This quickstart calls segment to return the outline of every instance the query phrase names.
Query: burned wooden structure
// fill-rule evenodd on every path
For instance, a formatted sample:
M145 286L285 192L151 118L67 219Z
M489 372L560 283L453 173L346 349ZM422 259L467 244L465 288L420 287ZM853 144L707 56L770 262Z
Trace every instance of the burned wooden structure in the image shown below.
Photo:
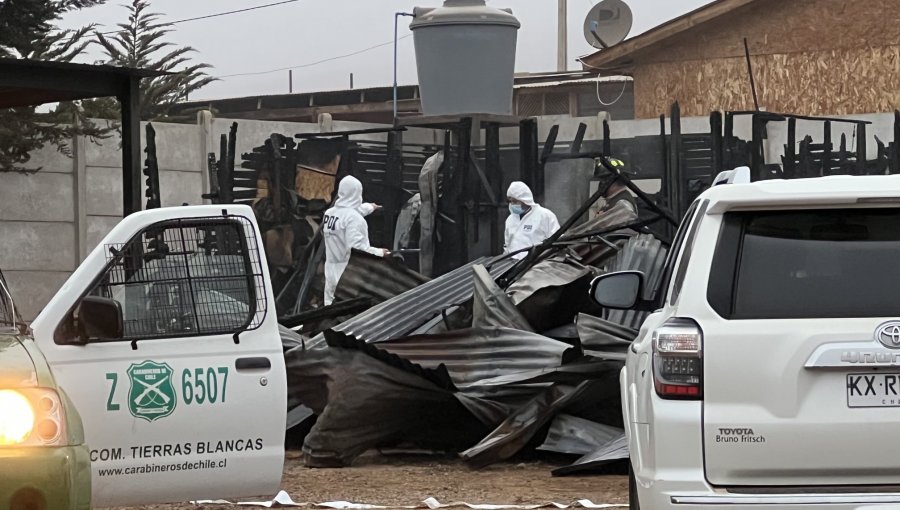
M450 116L407 118L399 121L401 126L432 129L443 133L443 145L437 149L445 155L440 177L440 198L437 205L438 217L436 227L434 276L444 274L477 257L500 253L503 249L503 212L506 208L504 184L517 179L527 183L539 201L543 194L543 174L537 170L537 123L535 119L490 115L475 116ZM502 146L500 133L503 128L517 128L519 132L519 145Z
M758 111L710 112L708 132L688 132L684 131L679 104L674 103L668 117L660 115L660 135L617 139L614 133L605 132L602 154L625 159L636 173L636 180L660 179L660 191L654 195L656 203L671 210L675 217L681 217L695 198L712 184L712 180L721 172L741 166L749 166L753 180L803 178L834 175L880 175L900 173L900 112L894 112L893 141L884 141L871 134L869 121L850 118L817 117ZM750 138L744 139L737 135L736 124L749 118ZM779 146L771 134L785 131L783 143ZM816 131L815 136L800 129L799 123L806 123L809 131ZM872 140L876 146L874 151L869 150ZM837 126L843 127L839 136ZM850 140L846 129L851 129Z
M571 167L547 168L548 164L567 160L612 157L624 160L631 171L623 180L635 195L644 218L665 218L649 228L662 239L672 235L677 221L720 172L740 166L750 166L754 180L846 174L859 175L900 173L900 113L895 113L894 140L887 143L875 137L872 151L870 126L866 120L810 117L766 112L711 112L707 128L697 131L697 118L683 123L677 102L667 116L660 116L660 134L617 139L608 122L604 122L602 140L586 140L587 125L580 125L572 141L559 141L559 127L553 127L540 147L536 119L488 116L428 117L402 119L397 126L344 132L298 134L292 137L275 133L247 154L235 154L237 124L221 139L219 156L211 155L209 162L211 189L204 197L219 203L245 203L253 207L262 229L280 314L293 317L321 306L323 246L317 232L323 214L334 198L336 183L347 174L363 181L366 201L384 206L368 218L372 245L390 248L402 256L407 266L430 277L443 275L476 258L502 252L505 211L505 186L514 179L528 183L539 202L544 200L545 176ZM410 209L423 186L420 177L424 164L437 153L444 157L435 178L434 237L421 241L409 222L398 228L398 219ZM432 129L434 143L413 143L405 139L410 129ZM428 267L420 267L420 241L434 250ZM502 129L517 129L518 144L501 144ZM600 186L609 185L609 175L600 164L592 178ZM589 216L581 210L576 222Z
M396 127L325 133L302 133L291 138L275 133L260 146L239 156L235 154L236 123L228 136L222 135L219 155L209 154L210 191L203 197L218 203L244 203L253 207L263 234L280 314L294 316L318 305L321 289L320 263L324 258L324 249L317 228L336 191L336 183L346 175L355 175L364 185L364 200L383 206L368 218L371 244L397 250L409 267L419 270L418 248L399 246L398 217L420 191L419 176L426 161L437 153L443 154L443 163L437 177L438 197L435 223L433 276L447 273L477 257L503 252L503 212L506 208L504 184L520 178L530 185L539 199L543 193L543 173L538 164L537 122L533 119L523 120L513 117L471 116L463 117L424 117L404 120ZM404 132L410 128L434 129L436 144L411 143L404 141ZM520 144L501 145L500 130L506 128L518 128Z

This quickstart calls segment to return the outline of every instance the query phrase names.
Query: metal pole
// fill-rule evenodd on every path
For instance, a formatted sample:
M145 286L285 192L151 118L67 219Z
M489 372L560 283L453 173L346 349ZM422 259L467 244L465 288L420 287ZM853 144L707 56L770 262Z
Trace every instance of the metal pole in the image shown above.
M567 71L568 64L567 59L567 0L558 0L558 46L557 51L558 63L557 70L561 72Z
M293 81L292 70L289 70L289 93L293 93Z
M395 14L393 49L394 54L393 57L393 118L395 122L398 116L398 89L397 76L398 58L397 54L398 30L399 16L415 17L413 13L397 12Z

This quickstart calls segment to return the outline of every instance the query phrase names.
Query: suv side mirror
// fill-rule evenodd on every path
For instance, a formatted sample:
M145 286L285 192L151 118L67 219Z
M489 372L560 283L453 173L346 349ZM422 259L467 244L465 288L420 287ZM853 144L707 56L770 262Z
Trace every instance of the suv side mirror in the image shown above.
M594 279L591 284L591 296L597 303L606 308L617 309L632 309L642 302L641 295L643 287L644 275L641 271L622 271L602 275Z
M83 340L94 339L101 340L117 340L124 337L124 323L121 305L118 301L96 296L87 296L82 299L78 309L78 319L83 336Z

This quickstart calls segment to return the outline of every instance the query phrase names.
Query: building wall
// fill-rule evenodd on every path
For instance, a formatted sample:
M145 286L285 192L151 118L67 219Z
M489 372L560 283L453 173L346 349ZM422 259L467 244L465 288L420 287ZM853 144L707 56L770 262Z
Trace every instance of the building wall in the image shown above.
M679 101L684 116L702 116L713 110L748 110L754 108L743 47L743 38L747 37L761 106L770 111L812 115L843 115L884 112L900 107L900 13L895 0L859 0L851 3L841 0L758 0L725 16L671 38L664 46L634 53L636 118L651 118L667 111L673 101Z

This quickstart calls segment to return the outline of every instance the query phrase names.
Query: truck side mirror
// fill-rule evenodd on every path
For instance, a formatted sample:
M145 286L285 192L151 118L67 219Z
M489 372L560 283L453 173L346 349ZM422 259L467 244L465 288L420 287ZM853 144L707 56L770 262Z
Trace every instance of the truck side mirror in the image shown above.
M641 271L622 271L602 275L594 279L591 284L591 296L598 304L606 308L617 309L634 309L641 301L641 294L643 286L644 276Z
M118 301L97 296L87 296L82 299L78 309L78 318L81 332L84 336L83 340L118 340L124 338L124 323L121 305Z

